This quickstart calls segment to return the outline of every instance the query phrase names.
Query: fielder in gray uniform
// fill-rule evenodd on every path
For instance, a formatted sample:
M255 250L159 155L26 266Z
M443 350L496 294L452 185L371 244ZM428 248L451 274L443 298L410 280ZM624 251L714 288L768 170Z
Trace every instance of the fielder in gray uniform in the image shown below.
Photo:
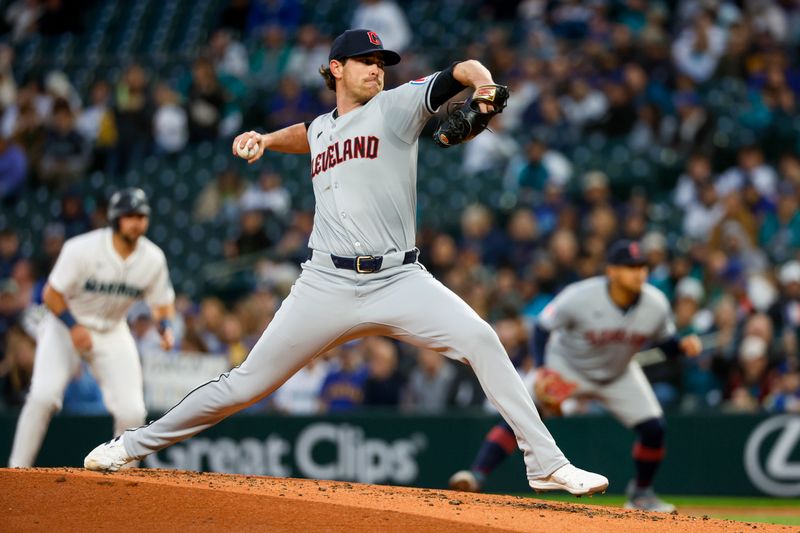
M319 69L330 89L335 90L337 108L307 124L297 124L269 134L245 133L234 139L232 151L252 163L269 150L290 153L311 153L311 179L317 203L310 244L312 255L302 266L302 272L282 306L242 365L197 388L162 417L146 426L126 431L119 437L94 449L84 460L86 469L109 471L188 438L269 395L311 359L349 340L370 335L383 335L436 351L471 365L487 395L513 429L524 456L529 484L537 490L565 490L577 495L604 491L609 483L605 477L576 468L565 457L542 422L531 399L492 328L465 303L438 281L418 262L415 241L416 186L418 135L438 107L465 88L493 84L490 72L475 60L457 63L445 70L383 92L385 66L397 64L401 56L384 48L376 32L349 29L333 42L327 67Z
M541 313L534 332L532 348L537 367L545 374L555 373L568 383L573 396L597 399L622 423L636 432L638 437L633 449L636 475L627 488L628 500L625 507L652 511L671 512L675 507L657 497L652 488L653 478L665 452L663 412L640 366L632 357L646 345L654 344L668 355L684 354L694 357L701 352L701 342L695 334L677 339L668 300L660 290L646 283L648 269L638 243L625 240L614 243L608 254L606 275L577 282L564 289ZM468 491L479 491L484 480L513 450L507 425L500 424L489 432L470 470L459 471L450 478L451 488Z

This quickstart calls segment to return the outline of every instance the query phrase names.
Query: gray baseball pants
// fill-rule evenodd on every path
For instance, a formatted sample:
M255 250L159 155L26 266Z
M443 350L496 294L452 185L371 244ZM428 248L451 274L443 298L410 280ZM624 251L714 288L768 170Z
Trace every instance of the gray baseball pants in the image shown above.
M334 268L328 255L315 252L312 259L302 265L303 271L275 316L243 363L220 377L198 387L159 419L145 426L126 431L124 442L127 454L140 458L195 435L270 394L313 358L340 344L363 336L382 335L438 351L450 358L470 364L488 398L513 429L524 456L528 479L544 478L568 462L538 415L533 402L492 327L455 294L438 281L418 263L390 267L374 273L364 274Z

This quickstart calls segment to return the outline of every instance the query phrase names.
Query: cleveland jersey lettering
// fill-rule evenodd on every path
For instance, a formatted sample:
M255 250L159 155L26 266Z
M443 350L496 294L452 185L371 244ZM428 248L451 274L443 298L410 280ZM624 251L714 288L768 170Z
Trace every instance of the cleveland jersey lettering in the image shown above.
M614 329L610 330L586 331L584 335L587 341L595 347L602 347L613 343L618 344L627 344L637 351L648 341L648 337L644 335L622 329Z
M359 136L351 139L347 139L341 142L337 142L331 145L324 151L318 154L313 160L311 177L313 178L318 174L351 159L360 158L374 159L378 157L379 139L373 136Z

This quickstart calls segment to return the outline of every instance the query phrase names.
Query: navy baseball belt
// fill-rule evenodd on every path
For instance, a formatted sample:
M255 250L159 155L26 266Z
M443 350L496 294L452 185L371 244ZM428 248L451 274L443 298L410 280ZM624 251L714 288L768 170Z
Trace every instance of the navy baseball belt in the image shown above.
M334 266L335 268L352 270L358 273L372 273L377 272L384 268L388 268L408 264L415 263L418 257L419 251L417 248L404 252L397 252L379 256L367 255L352 257L347 257L339 256L309 249L309 258L312 262L326 266Z

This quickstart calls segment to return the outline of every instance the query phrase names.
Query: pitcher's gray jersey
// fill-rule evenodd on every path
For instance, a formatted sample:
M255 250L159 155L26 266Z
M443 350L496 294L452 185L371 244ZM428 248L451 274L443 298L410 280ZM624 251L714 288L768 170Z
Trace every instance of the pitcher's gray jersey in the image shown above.
M302 266L302 273L243 364L197 388L162 417L148 425L126 432L120 441L128 458L143 457L205 430L235 412L269 395L312 359L345 342L369 335L386 336L424 348L436 350L451 359L467 362L489 398L514 431L532 484L546 478L569 463L540 419L529 392L517 374L495 331L473 309L416 262L415 241L417 138L434 111L431 96L435 80L441 80L434 101L453 96L464 86L450 73L437 73L376 95L338 115L334 112L318 117L306 127L306 139L294 137L294 129L276 139L290 139L289 149L309 148L316 205L314 224L309 246L315 251ZM336 81L337 103L341 108L344 99L359 95L346 77ZM342 68L379 75L376 61L361 64L347 63ZM375 270L360 270L360 255L382 256ZM377 35L364 29L363 42L380 43ZM469 63L465 77L478 76L479 66ZM97 469L91 453L84 464ZM601 487L605 479L590 481Z
M430 90L438 72L425 78L409 82L394 89L381 92L364 105L337 118L333 112L319 116L309 126L307 134L311 155L311 174L316 201L314 225L309 244L312 249L345 256L380 255L413 249L415 245L416 190L418 137L423 127L435 111L430 104Z
M166 259L161 249L144 236L140 237L134 253L124 260L114 250L112 242L112 228L102 228L75 237L66 241L48 280L51 287L63 294L70 310L80 324L98 331L110 330L123 320L132 304L138 299L143 298L151 305L166 305L174 302L174 291L170 282Z
M541 327L552 332L546 348L546 361L552 356L561 357L574 369L592 381L605 382L620 376L626 369L633 356L648 342L664 340L675 333L675 327L671 317L670 305L664 294L652 285L645 284L637 302L625 311L613 303L608 292L607 279L601 276L587 279L568 286L543 310L538 320Z

